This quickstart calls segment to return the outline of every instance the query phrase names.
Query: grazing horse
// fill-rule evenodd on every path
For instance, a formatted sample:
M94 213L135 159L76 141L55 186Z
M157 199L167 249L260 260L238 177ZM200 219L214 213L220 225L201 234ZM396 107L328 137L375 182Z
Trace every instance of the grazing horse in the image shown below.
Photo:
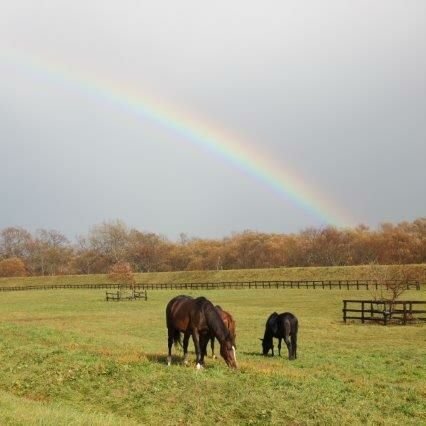
M296 317L292 314L287 312L279 314L275 312L268 317L265 327L264 339L260 339L262 342L262 347L263 355L267 355L270 349L273 357L274 355L273 337L278 338L279 342L278 344L279 356L281 356L281 345L282 339L284 339L288 349L289 356L289 360L293 360L297 358L297 343L298 321Z
M218 305L215 306L215 307L223 321L230 333L232 338L233 345L236 350L236 342L235 344L236 336L236 326L235 321L232 316L229 312L225 311ZM212 354L212 358L215 358L214 347L215 337L212 335L210 339L211 348Z
M192 335L195 346L197 369L200 369L204 364L204 358L208 341L211 336L217 338L220 344L220 352L226 363L230 367L237 368L236 359L232 336L221 318L218 312L210 301L203 297L194 298L182 295L174 298L169 302L166 308L166 320L168 331L168 365L171 365L171 348L173 344L180 343L180 333L184 334L183 344L184 358L184 363L187 363L189 337Z

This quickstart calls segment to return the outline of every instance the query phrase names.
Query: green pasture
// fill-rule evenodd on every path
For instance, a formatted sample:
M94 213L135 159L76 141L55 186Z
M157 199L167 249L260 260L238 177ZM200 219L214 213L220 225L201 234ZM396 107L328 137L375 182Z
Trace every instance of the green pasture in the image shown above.
M0 294L0 424L69 425L143 425L284 424L300 425L311 424L399 424L426 425L426 325L395 326L342 324L342 298L369 298L370 294L361 290L281 290L219 290L203 292L207 297L232 313L237 321L238 371L230 371L221 359L207 359L205 370L196 371L194 363L188 367L181 365L181 352L177 350L173 366L167 367L165 362L166 350L165 305L178 291L150 291L148 301L104 302L105 291L81 290L32 291ZM260 357L260 342L266 317L274 310L294 312L300 321L298 359L291 362L285 357ZM426 299L426 290L406 292L404 299ZM202 294L194 291L193 296Z
M304 267L281 268L225 270L164 272L136 273L135 278L137 283L147 283L151 284L164 283L217 282L229 281L306 280L343 280L372 279L370 267L365 265L357 266ZM109 282L107 274L91 274L89 275L68 275L46 276L16 277L8 277L0 278L0 287L13 286L24 286L75 284L96 284ZM411 269L415 270L421 282L426 283L426 263L416 265L409 265ZM398 267L390 265L376 266L376 268L385 270Z

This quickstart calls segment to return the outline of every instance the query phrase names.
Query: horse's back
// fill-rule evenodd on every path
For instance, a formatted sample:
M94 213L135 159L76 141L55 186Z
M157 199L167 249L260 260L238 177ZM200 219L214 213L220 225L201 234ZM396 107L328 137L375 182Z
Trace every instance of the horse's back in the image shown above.
M281 325L284 326L288 325L287 326L289 329L290 333L297 333L298 329L298 321L297 317L293 314L289 312L285 312L280 314L279 314L278 318Z
M170 300L166 308L166 320L168 328L174 328L183 331L188 327L190 310L193 304L194 300L191 296L180 295Z

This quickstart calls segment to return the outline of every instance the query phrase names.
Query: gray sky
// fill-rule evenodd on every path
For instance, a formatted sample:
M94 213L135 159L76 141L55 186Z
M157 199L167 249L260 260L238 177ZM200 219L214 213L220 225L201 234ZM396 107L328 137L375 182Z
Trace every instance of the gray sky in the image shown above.
M295 232L307 226L322 226L323 220L290 196L279 196L248 173L243 173L219 156L191 144L179 133L86 89L77 81L52 75L42 68L49 63L70 73L128 88L137 96L143 93L216 129L222 129L284 168L290 167L305 185L325 195L356 222L375 226L380 222L410 220L426 215L426 2L413 0L266 2L135 1L0 1L0 201L0 228L17 224L32 230L42 227L55 228L72 237L105 220L120 218L131 226L176 238L182 232L201 237L220 237L246 229L270 232Z

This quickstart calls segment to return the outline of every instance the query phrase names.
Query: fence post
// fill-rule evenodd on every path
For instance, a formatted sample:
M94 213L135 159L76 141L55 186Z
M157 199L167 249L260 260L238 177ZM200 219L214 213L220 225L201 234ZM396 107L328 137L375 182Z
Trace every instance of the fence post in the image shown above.
M387 317L388 315L386 309L386 302L383 303L384 309L383 308L384 322L385 327L387 324Z
M342 302L344 303L343 314L343 319L346 324L346 315L347 301L345 300Z
M364 323L365 322L364 317L364 302L361 302L361 310L362 308L361 317L362 323Z

